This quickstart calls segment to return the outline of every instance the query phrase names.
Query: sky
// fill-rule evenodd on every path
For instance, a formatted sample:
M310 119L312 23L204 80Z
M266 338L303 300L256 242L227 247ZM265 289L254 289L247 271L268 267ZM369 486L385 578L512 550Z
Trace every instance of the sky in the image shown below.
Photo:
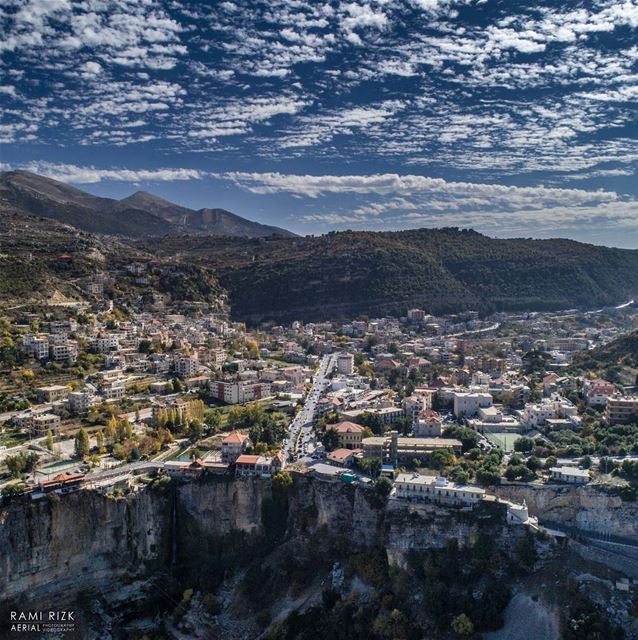
M567 237L598 244L638 249L638 0L547 1L507 0L291 0L200 2L140 0L3 0L0 9L0 170L24 168L68 182L98 195L122 198L142 188L191 208L222 207L248 218L304 234L319 234L335 229L378 230L451 226L470 228L497 237Z

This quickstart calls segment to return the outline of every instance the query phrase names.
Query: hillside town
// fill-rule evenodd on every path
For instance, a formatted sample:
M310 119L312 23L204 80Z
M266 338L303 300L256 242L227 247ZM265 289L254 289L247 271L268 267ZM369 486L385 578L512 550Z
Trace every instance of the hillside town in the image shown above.
M360 318L346 322L273 324L251 327L233 321L217 306L182 304L173 308L162 299L140 313L100 299L99 277L89 283L95 303L9 309L2 318L2 379L0 384L2 491L4 500L28 491L34 499L52 491L65 493L86 486L126 492L135 477L148 473L188 479L203 474L270 477L285 470L311 474L326 481L362 484L404 500L441 501L468 507L490 497L492 488L503 482L528 483L606 484L626 500L635 500L638 477L638 397L635 371L615 367L607 379L586 366L586 354L636 326L638 317L634 304L590 312L496 314L482 319L475 311L436 318L419 309L409 309L404 317ZM131 264L130 275L138 279L144 268Z

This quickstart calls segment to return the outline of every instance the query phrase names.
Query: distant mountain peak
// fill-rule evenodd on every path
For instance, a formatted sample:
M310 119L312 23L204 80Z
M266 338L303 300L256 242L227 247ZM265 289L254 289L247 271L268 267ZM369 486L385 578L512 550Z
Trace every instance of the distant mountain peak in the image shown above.
M152 193L140 190L121 200L99 197L59 181L24 170L16 170L0 173L0 200L19 209L26 214L52 218L90 232L137 237L145 237L169 234L236 236L247 237L263 237L275 234L285 236L295 236L287 230L252 221L225 210L216 208L203 208L198 211L178 205Z

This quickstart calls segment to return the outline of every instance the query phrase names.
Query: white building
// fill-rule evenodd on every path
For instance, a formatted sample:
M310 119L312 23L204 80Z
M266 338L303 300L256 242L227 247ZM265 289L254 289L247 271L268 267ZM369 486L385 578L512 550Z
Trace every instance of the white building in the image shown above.
M353 354L344 353L337 356L337 369L338 373L345 375L352 375L354 371L354 358Z
M563 466L561 467L552 467L550 470L552 479L572 484L587 484L590 480L589 470Z
M485 490L479 487L464 485L451 484L446 478L440 477L403 473L398 475L395 482L396 496L399 498L464 506L472 506L478 504L485 494Z
M472 417L478 412L479 408L491 407L493 402L492 394L479 392L472 393L464 392L456 392L453 394L454 402L454 415L457 417Z

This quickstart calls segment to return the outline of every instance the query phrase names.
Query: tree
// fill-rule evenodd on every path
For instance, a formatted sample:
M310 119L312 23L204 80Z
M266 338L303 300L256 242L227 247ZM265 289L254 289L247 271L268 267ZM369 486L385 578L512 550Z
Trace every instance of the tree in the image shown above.
M104 445L104 434L103 432L100 428L96 433L96 440L98 451L101 454L105 453L106 449Z
M45 445L46 447L49 451L53 451L53 437L52 432L49 428L46 433L46 441Z
M283 470L281 470L274 473L271 480L273 490L277 492L285 492L292 486L293 482L292 478L288 472Z
M322 442L327 451L332 451L339 447L339 437L338 432L329 425L325 433L322 437Z
M514 446L515 451L524 452L528 452L533 450L535 445L533 438L522 436L515 441Z
M199 420L191 420L189 427L188 436L190 440L194 442L198 440L202 437L204 431L202 422Z
M114 444L117 437L117 420L113 415L107 422L106 431L106 439L109 444Z
M542 462L541 461L538 457L534 456L530 456L527 460L526 464L529 469L534 473L539 470L542 466Z
M547 470L557 465L558 461L556 457L552 455L548 457L547 458L544 464L544 468Z
M448 448L436 449L431 455L430 453L430 464L434 469L441 470L446 466L454 463L456 459L452 450Z
M365 457L360 459L359 459L357 463L360 469L372 477L377 477L381 469L382 463L379 458Z
M10 455L5 458L5 463L11 475L15 478L19 478L23 475L35 470L39 459L38 455L34 451L28 452L20 452L17 454L12 456Z
M379 477L375 483L375 490L378 495L385 498L389 495L392 489L393 485L392 481L386 477Z
M456 634L464 636L471 635L474 631L474 625L466 614L462 613L452 619L451 626L452 629Z
M75 438L75 452L77 456L83 458L87 456L89 452L89 438L87 433L84 428L80 428L80 430L76 433Z

